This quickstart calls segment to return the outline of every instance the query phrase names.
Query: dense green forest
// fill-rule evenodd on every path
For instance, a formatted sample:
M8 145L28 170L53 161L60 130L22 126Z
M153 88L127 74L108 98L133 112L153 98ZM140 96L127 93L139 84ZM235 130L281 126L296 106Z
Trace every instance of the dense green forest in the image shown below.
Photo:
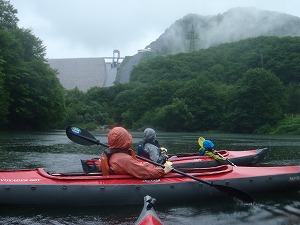
M64 90L57 79L56 72L50 68L45 59L45 48L40 40L32 34L30 30L17 28L16 10L4 0L0 0L0 105L0 124L2 128L32 129L51 128L64 128L69 125L76 125L85 128L109 127L120 125L133 130L142 129L149 126L159 130L172 131L204 131L250 133L269 133L300 134L300 37L259 37L221 45L207 49L202 49L197 52L155 57L152 53L145 57L145 61L141 63L132 70L130 82L126 84L117 84L112 87L93 87L85 93L77 89L69 90Z
M55 71L50 68L45 59L45 49L40 39L34 36L30 30L24 29L17 26L18 19L16 15L18 13L8 1L0 0L0 106L0 127L4 129L44 129L56 126L64 120L65 116L64 96L65 92L58 79Z
M300 85L300 37L258 37L198 51L193 53L188 53L156 57L139 64L132 70L130 83L107 88L92 88L86 94L76 90L68 91L66 99L68 124L82 124L83 126L120 124L131 129L142 129L149 126L168 131L207 131L212 130L222 132L257 133L289 133L300 134Z

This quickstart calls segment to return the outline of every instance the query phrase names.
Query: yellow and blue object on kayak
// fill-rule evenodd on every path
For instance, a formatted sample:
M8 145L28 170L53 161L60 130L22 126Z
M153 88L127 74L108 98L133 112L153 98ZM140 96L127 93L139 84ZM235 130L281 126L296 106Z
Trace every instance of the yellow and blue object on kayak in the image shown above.
M198 143L200 147L199 151L200 150L199 156L200 155L204 155L204 154L206 150L211 151L213 150L214 144L213 142L202 137L199 137L198 142Z
M216 160L223 160L222 158L218 156L213 153L214 144L213 142L202 137L199 137L198 139L198 143L200 147L199 151L199 155L202 156L208 156Z

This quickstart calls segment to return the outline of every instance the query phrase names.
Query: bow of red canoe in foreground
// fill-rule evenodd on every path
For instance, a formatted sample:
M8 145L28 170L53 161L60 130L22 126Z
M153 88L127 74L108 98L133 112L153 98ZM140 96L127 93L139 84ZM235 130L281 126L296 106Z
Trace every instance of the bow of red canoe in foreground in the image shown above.
M209 199L225 196L224 193L215 188L210 184L228 186L250 194L253 193L263 193L287 191L296 191L300 190L300 166L292 166L260 167L233 167L229 165L222 165L217 167L203 168L186 168L185 172L208 183L203 183L177 173L170 173L159 179L147 180L138 179L128 175L115 175L103 176L99 173L85 173L81 172L65 173L55 173L47 172L42 168L31 170L0 171L0 204L21 205L68 205L77 206L142 204L142 200L144 196L149 195L157 199L158 203L182 203L198 201L202 199Z
M158 216L155 211L153 207L156 201L156 199L151 197L151 196L148 195L144 197L144 205L141 213L135 224L136 225L163 225L163 223Z

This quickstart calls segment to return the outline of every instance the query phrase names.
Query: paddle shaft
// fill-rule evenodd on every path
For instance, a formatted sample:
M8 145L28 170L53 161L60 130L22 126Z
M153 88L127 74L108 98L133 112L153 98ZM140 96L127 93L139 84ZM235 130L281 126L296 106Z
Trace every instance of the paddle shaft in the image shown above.
M183 172L174 168L175 169L171 170L182 175L190 178L200 182L206 184L210 186L213 186L213 184L200 179L196 177L189 174ZM140 159L155 165L158 166L162 167L164 168L165 166L159 163L153 161L149 159L147 159L143 157L137 155L136 157Z
M210 186L232 197L235 197L245 202L252 203L254 200L251 196L244 192L238 189L228 186L213 184L212 182L208 182L191 175L183 172L174 168L175 169L171 170L177 173L190 178L199 182ZM155 165L158 166L160 166L164 168L165 166L161 164L145 158L140 156L135 156L138 158Z
M235 167L237 167L235 164L228 159L226 157L226 161L230 164ZM224 159L223 155L216 151L217 155L218 155L222 158Z
M235 197L243 201L248 202L254 202L253 198L246 193L238 189L230 187L231 186L218 185L211 183L205 181L189 174L183 172L176 169L173 169L173 171L182 175L190 178L215 188L220 191L229 195L230 196ZM70 127L66 128L66 133L69 139L75 142L76 143L83 145L88 145L92 144L101 145L105 147L110 147L107 145L102 143L93 136L93 135L86 131L75 127ZM149 159L149 160L139 156L136 157L158 166L164 167L164 165L160 164ZM83 133L84 135L80 134Z
M175 169L171 170L177 173L190 178L199 182L210 186L232 197L235 197L243 201L251 203L254 201L252 197L246 193L238 189L228 186L213 184L212 182L208 182L191 175L183 172L174 168ZM163 167L165 166L161 164L145 158L140 156L135 156L138 158L150 163L154 164L154 165Z

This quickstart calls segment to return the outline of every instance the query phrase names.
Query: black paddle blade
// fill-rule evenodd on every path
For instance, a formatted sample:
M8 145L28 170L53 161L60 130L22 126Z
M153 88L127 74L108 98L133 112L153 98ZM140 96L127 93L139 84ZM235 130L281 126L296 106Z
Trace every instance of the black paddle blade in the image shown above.
M247 203L253 203L254 201L254 200L251 196L244 192L240 190L229 186L219 185L213 184L212 186L222 192L228 195L229 196L234 197L243 201Z
M87 146L93 145L97 144L98 146L99 142L93 135L86 131L77 127L71 126L70 126L66 128L66 134L69 139L78 144L84 145Z

